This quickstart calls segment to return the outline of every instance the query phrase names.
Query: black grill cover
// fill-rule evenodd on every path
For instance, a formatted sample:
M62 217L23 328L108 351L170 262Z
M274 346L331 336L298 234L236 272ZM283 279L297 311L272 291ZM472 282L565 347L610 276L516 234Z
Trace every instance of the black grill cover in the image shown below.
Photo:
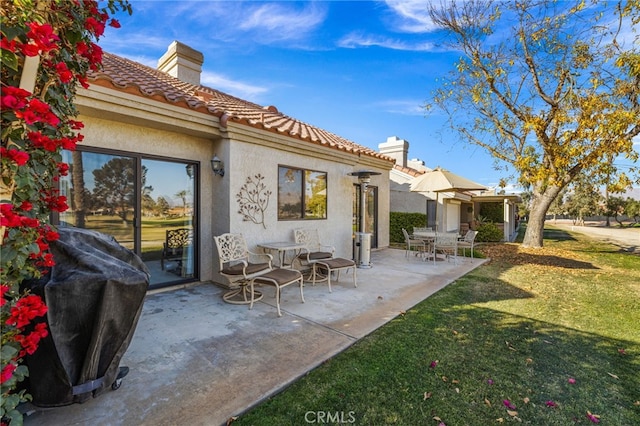
M110 387L118 374L120 361L131 341L142 309L143 302L149 283L149 272L142 260L134 253L118 244L114 238L97 232L78 228L60 227L60 239L50 245L56 263L46 278L26 284L32 293L41 295L48 308L47 319L49 334L41 343L37 351L25 359L29 372L28 391L32 396L34 405L46 407L60 406L87 401Z

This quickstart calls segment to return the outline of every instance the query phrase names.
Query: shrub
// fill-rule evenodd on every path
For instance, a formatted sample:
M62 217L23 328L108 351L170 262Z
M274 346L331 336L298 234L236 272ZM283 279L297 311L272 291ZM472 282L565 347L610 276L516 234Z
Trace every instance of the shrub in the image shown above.
M479 225L477 229L478 233L476 236L476 242L499 242L503 240L503 233L501 229L493 223L484 223Z
M418 213L390 212L390 227L389 231L390 233L389 237L391 243L404 243L405 241L402 231L402 228L406 229L410 234L414 227L425 227L427 222L426 214Z

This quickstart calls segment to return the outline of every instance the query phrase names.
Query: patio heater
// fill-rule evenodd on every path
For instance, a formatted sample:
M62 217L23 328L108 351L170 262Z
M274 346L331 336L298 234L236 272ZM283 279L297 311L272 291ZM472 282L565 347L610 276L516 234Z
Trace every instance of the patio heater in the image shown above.
M370 171L363 171L353 172L349 175L357 177L361 187L360 190L360 197L361 197L359 210L360 220L360 231L355 233L354 248L354 259L358 268L371 268L370 258L371 244L371 233L366 233L367 189L372 176L381 174L380 172Z

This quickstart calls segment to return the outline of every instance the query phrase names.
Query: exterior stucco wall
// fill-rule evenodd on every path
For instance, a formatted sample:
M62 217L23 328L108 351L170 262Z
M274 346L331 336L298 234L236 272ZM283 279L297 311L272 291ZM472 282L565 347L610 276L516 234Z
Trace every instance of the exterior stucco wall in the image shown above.
M427 210L427 198L425 194L410 191L409 177L392 170L390 173L390 211L408 213L419 213L426 214Z

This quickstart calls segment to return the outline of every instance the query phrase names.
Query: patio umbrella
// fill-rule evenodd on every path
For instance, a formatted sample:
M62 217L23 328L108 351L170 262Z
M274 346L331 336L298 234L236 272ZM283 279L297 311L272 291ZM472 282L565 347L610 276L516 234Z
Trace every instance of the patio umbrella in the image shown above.
M439 167L434 168L436 169L427 172L422 175L415 178L410 182L410 190L413 192L436 192L436 230L437 232L438 215L438 197L440 192L460 191L481 190L486 190L487 188L481 185L463 177L450 172Z

